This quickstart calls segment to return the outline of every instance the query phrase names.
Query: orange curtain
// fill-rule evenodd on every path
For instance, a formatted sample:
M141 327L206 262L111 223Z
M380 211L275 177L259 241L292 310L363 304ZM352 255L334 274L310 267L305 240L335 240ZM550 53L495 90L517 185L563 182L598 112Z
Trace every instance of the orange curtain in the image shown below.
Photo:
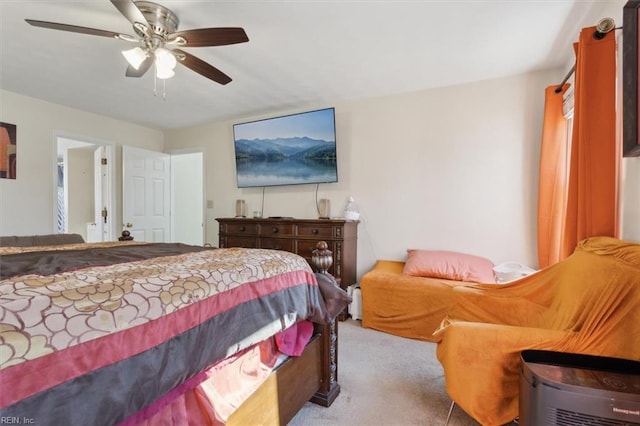
M538 247L539 267L546 267L559 261L571 254L580 240L592 236L619 237L618 210L619 160L621 153L620 141L616 134L616 43L614 31L599 40L594 38L595 26L581 30L579 41L575 46L576 54L573 131L568 162L560 151L567 143L566 123L557 118L557 103L562 104L562 97L548 102L550 108L545 107L545 120L541 153L538 216ZM548 87L547 98L552 97Z
M568 134L568 122L563 113L563 96L570 86L566 84L556 93L557 85L547 87L545 93L545 104L539 176L538 235L538 261L541 268L557 262L561 257L560 251L563 226L566 213L568 170L567 162L569 145Z

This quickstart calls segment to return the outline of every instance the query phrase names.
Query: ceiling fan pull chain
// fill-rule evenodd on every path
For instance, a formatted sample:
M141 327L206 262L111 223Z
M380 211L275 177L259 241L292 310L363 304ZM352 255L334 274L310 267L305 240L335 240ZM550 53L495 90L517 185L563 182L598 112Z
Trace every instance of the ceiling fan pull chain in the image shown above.
M155 69L154 70L154 97L158 96L157 95L157 79Z

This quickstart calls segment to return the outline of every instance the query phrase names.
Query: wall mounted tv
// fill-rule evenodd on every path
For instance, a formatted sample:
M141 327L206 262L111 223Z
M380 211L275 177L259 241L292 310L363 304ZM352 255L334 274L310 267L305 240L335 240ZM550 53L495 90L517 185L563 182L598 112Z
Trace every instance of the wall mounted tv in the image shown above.
M237 184L239 188L285 185L328 183L337 182L337 157L335 131L335 115L334 108L322 109L261 120L236 124L233 126Z

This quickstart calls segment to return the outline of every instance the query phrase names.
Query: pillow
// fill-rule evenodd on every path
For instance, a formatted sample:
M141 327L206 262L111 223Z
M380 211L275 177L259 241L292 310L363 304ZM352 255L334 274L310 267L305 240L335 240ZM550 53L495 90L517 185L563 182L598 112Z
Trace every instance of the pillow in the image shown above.
M489 259L473 255L448 251L438 251L409 249L407 252L407 259L403 271L404 275L423 277L432 277L452 280L485 283L496 283L493 269L494 265Z

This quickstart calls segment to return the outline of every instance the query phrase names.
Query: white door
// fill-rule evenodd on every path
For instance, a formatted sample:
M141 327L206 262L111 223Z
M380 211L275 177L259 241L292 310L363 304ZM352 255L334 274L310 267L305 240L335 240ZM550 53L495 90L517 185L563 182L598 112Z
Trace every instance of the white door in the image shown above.
M123 146L123 226L130 231L135 241L166 242L170 241L170 158L168 154L131 147Z

